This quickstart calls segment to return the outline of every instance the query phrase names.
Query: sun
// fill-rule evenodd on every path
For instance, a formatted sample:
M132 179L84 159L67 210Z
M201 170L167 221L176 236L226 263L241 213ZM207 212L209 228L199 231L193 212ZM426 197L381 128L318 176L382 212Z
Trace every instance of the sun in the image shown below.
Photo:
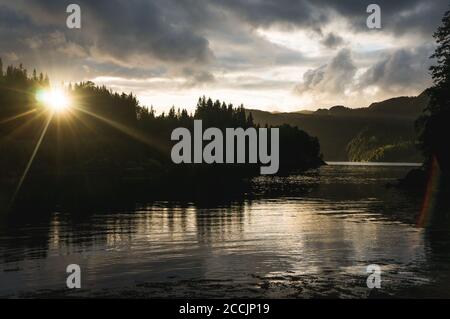
M41 103L48 108L53 112L60 113L67 111L70 107L70 98L68 94L62 89L51 89L49 90L40 90L36 95L36 99Z

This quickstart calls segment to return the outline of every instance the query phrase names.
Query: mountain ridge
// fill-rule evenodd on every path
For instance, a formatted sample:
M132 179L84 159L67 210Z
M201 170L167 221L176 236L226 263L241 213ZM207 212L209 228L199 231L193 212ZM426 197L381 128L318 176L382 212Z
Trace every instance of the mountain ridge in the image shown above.
M373 115L378 113L381 115L390 115L403 110L404 114L397 114L399 115L408 116L416 118L422 112L423 108L428 102L428 97L425 90L422 93L416 96L404 96L394 97L384 100L372 103L366 107L362 107L352 108L341 105L338 104L327 108L320 108L316 110L312 110L300 109L299 111L285 112L281 112L279 111L273 112L256 109L247 109L247 111L256 112L261 112L279 115L280 114L290 114L313 115L360 115L369 112ZM416 100L420 100L419 104Z
M390 151L389 159L395 161L418 161L422 158L419 150L415 148L416 135L414 123L428 103L429 99L425 91L417 96L402 96L372 103L367 107L353 109L340 105L333 106L327 109L319 109L305 114L301 111L293 112L273 113L266 111L251 109L245 110L249 113L251 112L255 123L262 125L276 125L289 124L300 128L319 139L325 160L332 161L365 160L369 161L373 160L380 161L386 160L378 149L368 149L366 154L378 154L376 159L371 155L366 156L350 148L363 144L370 140L370 146L382 149L388 147ZM402 145L402 155L395 157L395 145ZM405 143L411 148L405 153ZM354 143L357 137L359 143ZM359 154L356 158L354 154Z

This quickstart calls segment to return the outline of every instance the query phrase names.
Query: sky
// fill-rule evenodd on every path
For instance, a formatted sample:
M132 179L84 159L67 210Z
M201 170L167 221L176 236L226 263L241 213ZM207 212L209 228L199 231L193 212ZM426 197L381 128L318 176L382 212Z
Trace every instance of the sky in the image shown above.
M53 84L88 81L109 87L115 91L134 92L143 106L153 106L158 113L168 110L172 105L192 111L199 97L204 95L249 108L280 112L310 110L337 105L352 107L365 107L374 102L397 96L410 96L419 94L431 84L428 68L434 62L429 59L435 47L432 35L450 4L449 0L328 0L69 0L0 0L0 56L5 64L22 64L30 70L35 69L48 73ZM81 7L81 29L68 29L66 7L73 2ZM366 22L368 15L366 8L373 2L381 7L381 29L368 29Z

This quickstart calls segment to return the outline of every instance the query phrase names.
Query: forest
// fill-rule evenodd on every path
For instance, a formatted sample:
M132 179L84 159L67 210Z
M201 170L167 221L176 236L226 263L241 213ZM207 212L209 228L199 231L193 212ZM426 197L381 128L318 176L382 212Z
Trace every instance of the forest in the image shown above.
M52 90L48 76L33 69L31 76L23 66L7 66L6 72L0 71L0 152L2 203L25 202L38 197L43 201L57 201L70 197L72 201L81 201L85 197L76 195L86 192L92 197L110 196L112 192L133 196L139 192L154 193L166 192L170 195L181 195L196 192L198 188L220 193L225 189L239 191L237 185L239 181L259 174L259 165L251 164L174 164L170 157L170 151L174 143L171 139L171 132L179 126L193 130L194 120L202 120L204 128L215 127L219 129L261 127L254 123L251 112L247 115L243 105L238 107L203 96L199 98L194 112L190 113L185 109L172 107L169 112L157 115L154 109L142 106L133 94L117 93L104 86L97 86L91 81L64 86L64 95L70 97L71 107L63 112L48 109L41 101L46 92ZM318 139L297 128L286 124L278 126L280 138L280 173L317 167L323 164Z
M353 109L342 106L334 106L328 109L318 109L317 111L284 113L272 113L255 110L246 110L253 113L254 121L263 125L267 123L271 125L277 125L284 123L300 127L311 135L318 137L321 145L321 151L326 161L380 162L409 162L422 163L425 159L418 146L418 136L415 127L415 122L421 115L429 100L426 91L419 95L412 97L403 96L373 103L367 107Z

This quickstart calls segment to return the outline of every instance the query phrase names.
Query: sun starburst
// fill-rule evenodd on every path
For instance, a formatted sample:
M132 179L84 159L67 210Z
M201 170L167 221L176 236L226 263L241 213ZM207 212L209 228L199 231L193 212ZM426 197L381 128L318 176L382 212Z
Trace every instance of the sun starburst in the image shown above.
M71 106L71 101L69 95L62 89L52 89L48 90L41 90L37 92L36 97L37 101L42 104L46 107L53 112L58 113L66 112Z

